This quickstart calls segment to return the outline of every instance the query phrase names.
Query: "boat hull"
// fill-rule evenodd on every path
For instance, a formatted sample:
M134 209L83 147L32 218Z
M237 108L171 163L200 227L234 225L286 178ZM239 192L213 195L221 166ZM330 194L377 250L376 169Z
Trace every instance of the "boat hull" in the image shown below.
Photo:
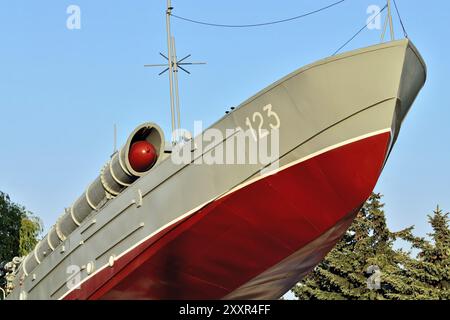
M381 171L391 140L390 131L384 131L338 147L284 168L275 174L271 174L224 196L194 213L184 220L153 236L121 258L119 263L111 268L106 268L66 298L71 299L218 299L223 298L244 299L277 298L291 288L299 278L317 264L340 237L355 214L372 190ZM294 256L290 270L286 270L284 260ZM280 269L274 272L267 269Z
M426 67L418 52L407 39L354 51L317 62L294 72L255 95L210 127L224 133L225 139L203 150L193 150L194 159L203 159L223 147L229 139L226 129L246 128L247 120L267 111L267 124L279 124L279 156L272 167L259 164L199 164L194 161L184 164L175 163L170 155L99 211L94 212L35 268L32 274L27 274L23 265L18 274L15 289L9 298L50 299L201 299L278 298L319 262L345 231L357 211L372 191L399 134L401 125L426 78ZM201 135L194 138L194 145L201 144Z

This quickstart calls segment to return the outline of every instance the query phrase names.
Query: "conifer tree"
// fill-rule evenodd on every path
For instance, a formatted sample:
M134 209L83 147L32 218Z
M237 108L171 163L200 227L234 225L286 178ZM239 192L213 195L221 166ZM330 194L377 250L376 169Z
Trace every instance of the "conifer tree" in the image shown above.
M398 232L391 232L387 226L380 194L373 194L359 212L352 225L335 247L316 268L293 289L294 294L300 299L423 299L449 299L450 270L449 266L450 246L450 235L448 214L443 214L439 208L428 218L434 232L429 235L432 241L414 236L412 227ZM414 257L411 252L394 248L394 242L399 239L403 240L419 253Z
M413 284L412 291L413 298L418 299L450 299L450 238L449 217L448 213L444 214L442 210L438 206L432 215L428 215L428 221L433 231L428 235L431 240L427 240L424 238L414 236L411 228L397 234L397 237L410 243L412 248L418 251L414 259L407 261L410 263L404 266L408 273L408 277Z

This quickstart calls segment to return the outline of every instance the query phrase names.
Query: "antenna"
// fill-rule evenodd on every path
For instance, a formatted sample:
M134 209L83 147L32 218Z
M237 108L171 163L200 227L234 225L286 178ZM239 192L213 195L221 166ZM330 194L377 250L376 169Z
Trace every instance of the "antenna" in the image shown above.
M395 39L395 35L394 31L392 15L391 4L391 0L387 0L387 7L388 11L386 19L384 25L383 32L381 36L381 42L385 41L384 40L387 29L388 21L389 23L390 31L391 41L394 41Z
M204 62L182 62L192 56L189 54L178 61L177 59L175 43L175 38L171 35L170 18L173 8L171 5L171 0L167 0L166 19L167 43L168 52L167 56L160 52L159 54L168 61L164 64L147 64L143 67L166 67L158 74L161 75L168 71L169 75L170 95L171 120L172 130L172 144L176 144L179 139L177 130L181 128L181 122L178 79L178 70L180 69L190 75L190 72L182 66L189 65L200 65L207 64Z
M115 123L113 126L113 152L111 156L112 157L116 154L118 150L117 149L117 126Z

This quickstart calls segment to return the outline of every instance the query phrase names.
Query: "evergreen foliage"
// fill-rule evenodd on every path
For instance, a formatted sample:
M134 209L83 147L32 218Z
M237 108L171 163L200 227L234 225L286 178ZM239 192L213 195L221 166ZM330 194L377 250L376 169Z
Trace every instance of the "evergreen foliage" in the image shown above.
M438 208L428 218L433 231L429 236L430 240L414 236L413 227L397 232L391 232L387 226L380 194L372 194L360 211L349 229L335 247L318 266L292 290L299 299L338 300L362 299L371 300L389 300L444 299L450 298L450 240L449 217ZM394 248L395 240L401 240L410 247L411 251Z

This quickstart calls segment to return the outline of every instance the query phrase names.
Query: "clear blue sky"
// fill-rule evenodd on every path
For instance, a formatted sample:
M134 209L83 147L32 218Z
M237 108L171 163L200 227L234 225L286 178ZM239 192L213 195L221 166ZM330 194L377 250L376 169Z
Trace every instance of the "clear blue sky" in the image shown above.
M156 76L159 70L144 68L142 64L163 62L157 52L166 52L164 0L108 1L104 0L12 1L0 0L0 190L9 193L14 201L24 205L43 219L48 229L66 207L70 206L97 174L112 151L112 129L115 122L119 127L119 140L122 144L135 126L146 121L154 121L162 125L167 134L169 127L168 78ZM173 20L173 32L177 40L178 56L192 52L193 60L205 60L209 65L190 68L192 76L181 74L180 85L184 127L190 129L195 119L210 124L223 114L226 108L238 104L267 85L299 67L329 55L366 23L366 8L372 4L385 5L383 0L348 0L342 4L323 13L301 20L269 27L250 29L219 29L188 24L177 20ZM410 36L423 55L428 65L428 81L407 118L395 149L382 175L376 190L384 194L389 225L395 230L415 224L420 235L429 231L424 217L439 203L444 209L450 210L449 86L449 33L450 3L446 1L397 0ZM221 23L250 23L289 17L327 5L334 0L305 0L189 1L173 0L176 14ZM81 7L81 30L66 29L66 9L71 3ZM366 30L347 49L378 43L380 31ZM397 22L397 37L402 35Z

